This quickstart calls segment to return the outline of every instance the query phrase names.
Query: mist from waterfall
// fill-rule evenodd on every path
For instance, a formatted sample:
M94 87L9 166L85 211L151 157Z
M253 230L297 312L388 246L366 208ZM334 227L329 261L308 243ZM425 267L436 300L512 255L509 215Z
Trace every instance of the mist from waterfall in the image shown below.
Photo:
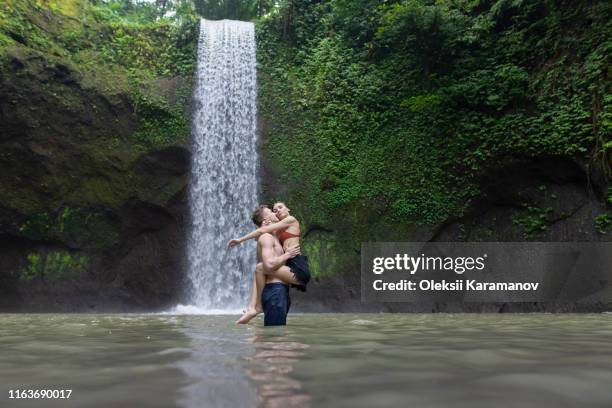
M254 241L229 250L226 245L229 239L241 236L254 228L250 218L251 213L258 203L258 168L256 124L257 110L256 99L257 95L254 23L227 20L213 21L202 19L200 26L200 34L198 48L198 61L194 94L192 169L189 200L192 224L188 244L189 279L191 287L189 301L191 308L203 312L238 310L246 304L256 260Z

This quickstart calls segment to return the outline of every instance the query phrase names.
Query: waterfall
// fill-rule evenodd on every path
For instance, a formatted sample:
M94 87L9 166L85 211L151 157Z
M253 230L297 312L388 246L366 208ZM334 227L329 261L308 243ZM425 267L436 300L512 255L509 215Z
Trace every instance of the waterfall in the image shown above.
M257 95L254 23L227 20L217 21L201 20L198 53L197 75L194 93L193 140L192 174L189 199L192 223L188 245L189 278L191 285L190 303L201 311L222 310L238 310L246 304L249 293L256 261L255 247L253 240L231 250L226 247L227 241L245 234L255 228L249 217L258 203L257 150L256 120L257 112L256 99Z

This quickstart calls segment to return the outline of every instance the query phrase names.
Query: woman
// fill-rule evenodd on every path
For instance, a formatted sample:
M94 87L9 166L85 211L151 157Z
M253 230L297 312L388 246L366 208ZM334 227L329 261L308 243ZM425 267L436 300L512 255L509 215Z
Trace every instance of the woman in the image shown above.
M284 282L301 291L306 291L306 286L310 279L310 274L307 257L301 254L289 259L285 265L291 270L290 274L273 271L264 271L262 263L258 263L255 276L253 289L251 293L251 300L248 308L245 313L236 323L246 323L258 314L262 312L261 301L261 295L265 282L265 274L273 275ZM256 230L238 239L233 239L228 242L228 246L232 247L250 239L258 239L262 234L267 233L275 234L279 240L285 252L291 251L291 248L299 247L300 239L300 225L298 220L290 214L290 210L283 202L276 202L272 210L279 222L271 222L267 220Z

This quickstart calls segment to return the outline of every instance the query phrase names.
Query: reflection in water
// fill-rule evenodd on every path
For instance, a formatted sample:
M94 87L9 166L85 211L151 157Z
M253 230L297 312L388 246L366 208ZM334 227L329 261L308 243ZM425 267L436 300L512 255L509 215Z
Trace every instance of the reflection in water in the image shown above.
M259 406L267 408L293 407L306 408L311 406L311 398L302 388L302 383L288 376L294 371L294 367L299 363L300 358L306 355L305 351L309 346L292 338L290 329L285 327L265 328L257 327L247 342L254 346L255 352L250 357L245 357L246 371L250 379L256 383Z
M237 327L233 322L235 318L227 316L182 316L179 330L190 339L190 354L175 365L183 371L189 379L189 384L182 388L182 396L179 400L180 405L187 408L196 407L208 407L249 408L255 406L256 396L255 387L251 384L240 362L240 358L253 352L253 346L244 340L253 328Z
M185 355L189 345L188 339L175 330L175 317L135 315L58 314L0 314L0 407L131 407L142 406L163 408L176 406L180 388L189 381L173 364ZM12 400L7 398L9 389L72 389L70 400L43 400L30 399Z

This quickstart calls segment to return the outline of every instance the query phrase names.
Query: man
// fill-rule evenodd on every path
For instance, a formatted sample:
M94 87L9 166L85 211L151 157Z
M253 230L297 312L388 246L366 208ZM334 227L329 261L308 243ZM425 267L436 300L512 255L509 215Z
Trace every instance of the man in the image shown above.
M257 239L257 250L258 262L262 263L265 276L265 285L262 292L261 299L264 315L264 326L286 325L287 314L290 307L289 284L279 278L279 272L284 272L293 275L285 264L287 260L299 255L299 246L295 246L284 252L281 244L275 235L268 233L264 233ZM260 226L264 223L278 222L278 217L266 206L259 206L253 214L253 221Z

